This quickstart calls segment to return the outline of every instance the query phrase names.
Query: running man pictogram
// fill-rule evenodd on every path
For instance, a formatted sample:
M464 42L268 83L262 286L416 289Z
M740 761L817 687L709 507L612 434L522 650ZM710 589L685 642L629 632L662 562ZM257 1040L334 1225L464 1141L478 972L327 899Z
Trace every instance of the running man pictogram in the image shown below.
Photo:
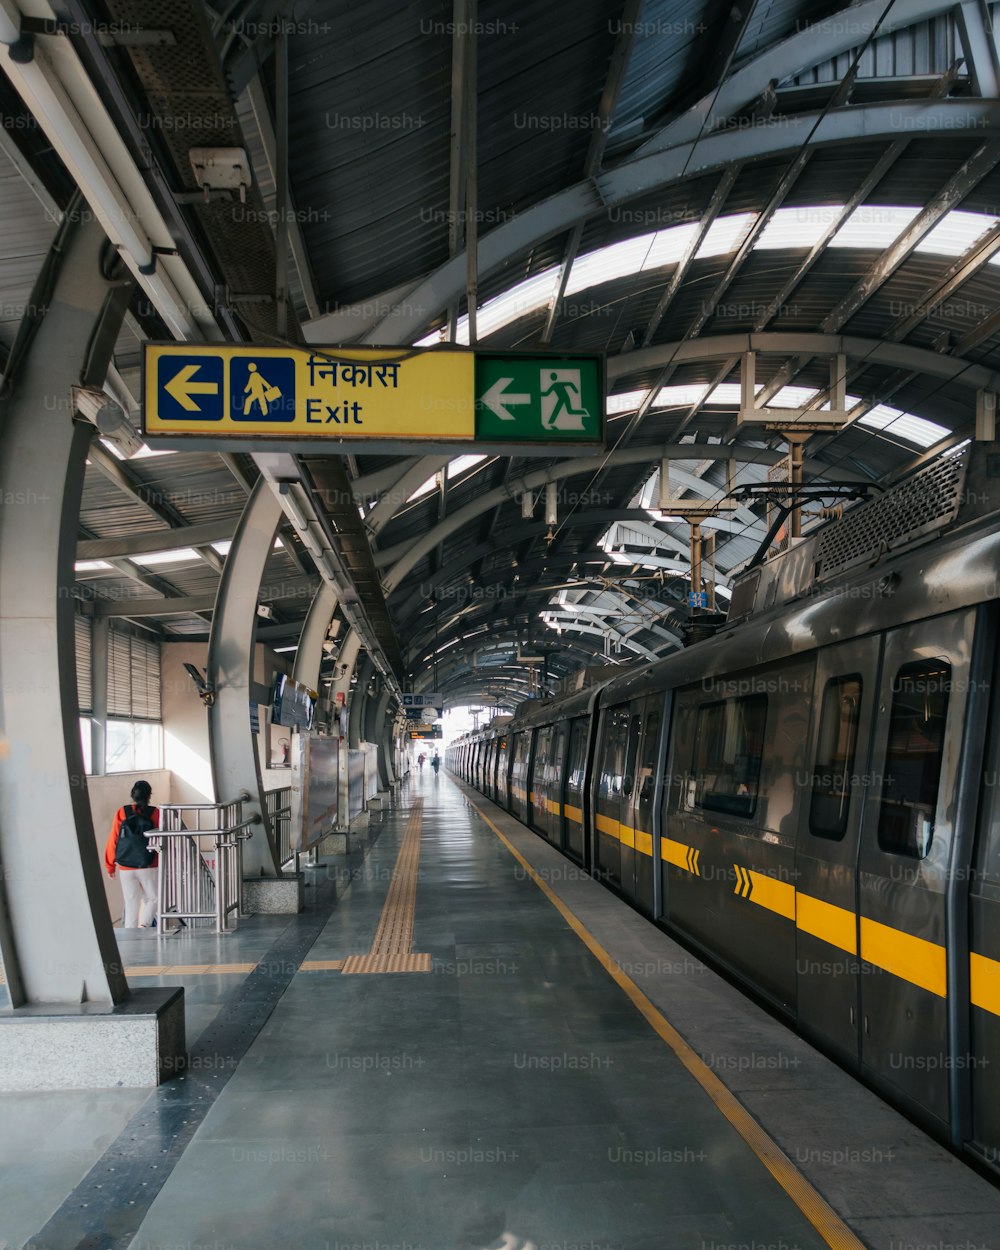
M282 393L279 388L268 383L259 372L257 364L251 362L247 366L249 376L244 391L247 395L243 407L243 415L248 416L254 403L259 405L262 418L268 415L269 404L280 398Z
M576 369L540 369L542 424L545 429L574 430L584 430L584 418L589 418L590 414L586 409L575 407L582 395L581 372Z

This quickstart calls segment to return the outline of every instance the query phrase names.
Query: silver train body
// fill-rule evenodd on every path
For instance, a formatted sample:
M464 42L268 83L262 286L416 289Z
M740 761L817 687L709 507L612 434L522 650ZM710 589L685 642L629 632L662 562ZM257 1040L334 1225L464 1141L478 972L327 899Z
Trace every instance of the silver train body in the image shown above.
M512 721L461 739L448 750L448 767L606 883L652 920L674 931L784 1013L808 1037L958 1149L1000 1171L1000 751L1000 676L997 644L1000 570L1000 445L991 442L940 460L747 574L735 585L727 626L707 641L563 698L522 704Z

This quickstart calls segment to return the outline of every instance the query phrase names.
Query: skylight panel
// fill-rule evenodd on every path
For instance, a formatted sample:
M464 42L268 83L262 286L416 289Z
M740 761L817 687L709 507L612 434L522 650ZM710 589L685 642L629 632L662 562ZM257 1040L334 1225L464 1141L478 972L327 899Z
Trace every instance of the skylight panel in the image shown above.
M143 566L153 566L174 563L181 563L197 561L199 557L197 552L192 548L188 547L133 556L129 557L132 563Z
M506 292L488 301L477 310L477 331L480 336L489 335L507 324L548 305L558 289L559 267L553 267L519 283ZM459 324L460 331L464 326L465 335L464 342L468 342L467 318L462 318Z
M644 389L610 395L606 399L606 411L609 416L636 411L649 393Z
M722 383L714 388L703 402L713 405L737 406L741 403L742 395L740 383ZM759 385L756 390L762 389Z
M864 248L883 249L890 246L921 210L917 207L908 207L873 205L862 205L852 213L834 236L829 246L837 248Z
M901 411L884 404L877 406L860 418L857 423L906 440L924 448L930 447L949 435L950 431L944 427L920 417Z
M476 465L481 463L488 458L484 455L477 455L469 454L457 457L450 462L447 468L447 477L449 480L462 474Z
M653 408L687 407L693 404L702 402L708 390L707 384L689 384L662 387L652 405Z
M812 401L818 393L816 389L807 387L789 385L784 387L775 394L768 402L769 407L794 409L804 407Z
M756 213L746 213L717 218L710 227L696 255L696 259L732 253L737 250L757 217Z
M77 561L74 566L74 571L78 573L87 572L94 572L104 570L110 570L113 566L108 562L97 559L95 560L85 560Z
M127 459L136 460L156 457L169 456L177 454L176 450L156 448L152 448L144 444Z
M978 213L956 210L948 213L917 245L915 251L947 256L959 256L969 249L980 237L997 224L1000 218Z
M566 295L574 294L591 286L640 272L656 238L656 234L646 234L604 247L578 258L571 270L566 289Z
M408 504L414 502L422 498L436 489L438 482L437 475L435 474L424 482L406 501Z
M698 222L691 222L657 232L641 267L643 271L678 263L682 258L698 229Z
M843 212L843 205L805 205L791 208L777 209L753 246L757 250L811 248L821 239L830 226L836 222Z

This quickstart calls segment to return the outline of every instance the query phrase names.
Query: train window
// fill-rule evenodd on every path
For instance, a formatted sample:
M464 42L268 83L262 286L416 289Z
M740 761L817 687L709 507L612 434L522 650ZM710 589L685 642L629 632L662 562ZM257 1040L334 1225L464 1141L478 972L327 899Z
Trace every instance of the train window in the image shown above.
M572 724L569 750L567 787L579 792L583 789L586 760L588 721L583 718L577 718Z
M639 778L640 790L640 802L648 802L652 796L655 784L655 767L659 742L660 712L656 710L647 715L644 728L643 749Z
M634 788L635 778L635 770L640 738L641 718L639 714L633 714L630 719L629 724L626 757L622 782L622 793L629 796Z
M767 702L766 696L755 695L706 704L699 708L695 750L694 804L704 809L741 817L751 817L756 806L763 749Z
M940 659L914 661L899 668L892 686L893 701L890 716L878 832L879 847L888 852L921 859L928 854L933 836L941 767L951 673L950 663Z
M824 691L821 710L818 742L812 779L812 792L809 815L809 831L815 836L836 840L842 839L846 832L851 798L855 777L855 758L860 718L862 682L859 674L828 679Z

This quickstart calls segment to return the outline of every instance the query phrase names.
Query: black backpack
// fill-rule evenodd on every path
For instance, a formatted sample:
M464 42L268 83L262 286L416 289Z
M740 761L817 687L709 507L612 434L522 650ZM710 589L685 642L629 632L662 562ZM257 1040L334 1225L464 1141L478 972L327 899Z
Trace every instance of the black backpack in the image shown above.
M115 863L130 868L146 868L150 867L156 854L147 848L147 835L157 829L149 815L151 808L141 808L136 805L121 823L116 843L115 854Z

